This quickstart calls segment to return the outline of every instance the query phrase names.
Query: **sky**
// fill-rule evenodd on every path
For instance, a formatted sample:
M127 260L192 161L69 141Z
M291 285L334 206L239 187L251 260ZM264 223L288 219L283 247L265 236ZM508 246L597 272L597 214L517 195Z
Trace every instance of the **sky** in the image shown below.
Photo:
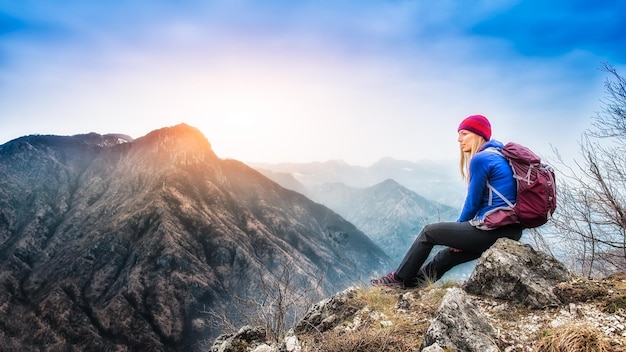
M591 126L591 119L601 108L608 74L599 69L606 62L626 76L626 1L532 0L439 1L403 0L376 1L370 0L137 0L133 1L47 0L0 0L0 144L30 134L122 133L137 138L159 128L185 123L202 130L218 156L248 162L301 162L342 160L350 164L368 166L384 157L413 161L458 159L457 126L466 115L483 114L492 122L493 138L504 142L513 141L529 146L542 156L552 155L552 148L575 159L581 134Z

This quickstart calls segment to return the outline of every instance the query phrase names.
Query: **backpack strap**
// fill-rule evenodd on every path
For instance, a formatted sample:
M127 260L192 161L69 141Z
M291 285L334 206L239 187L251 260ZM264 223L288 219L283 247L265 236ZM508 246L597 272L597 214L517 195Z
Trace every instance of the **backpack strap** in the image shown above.
M497 154L503 157L504 157L504 155L501 150L500 148L494 147L488 147L484 149L480 152L489 152Z
M489 205L492 205L493 201L493 193L494 193L500 197L509 207L513 207L515 205L509 200L500 192L487 181L486 184L489 189L490 189L489 200ZM506 158L500 149L500 148L493 147L489 147L482 150L488 152L489 152L500 155L501 156L506 159ZM515 175L514 178L515 180Z
M487 181L486 185L487 185L491 192L490 193L489 205L493 205L492 204L493 193L496 193L508 206L512 207L515 205L511 202L501 193Z

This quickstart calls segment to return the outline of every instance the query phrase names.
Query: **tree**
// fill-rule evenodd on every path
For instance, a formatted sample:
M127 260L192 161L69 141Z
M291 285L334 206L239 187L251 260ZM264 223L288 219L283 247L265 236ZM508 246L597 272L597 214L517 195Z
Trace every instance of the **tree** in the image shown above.
M604 63L600 69L610 75L605 82L606 96L602 101L602 108L593 118L593 126L584 133L579 143L582 157L582 162L575 161L573 166L567 166L557 152L557 160L561 168L557 168L560 177L559 194L559 208L553 220L555 236L563 241L558 243L564 247L555 250L557 255L564 256L569 260L568 264L575 272L588 277L626 270L626 81L611 65Z
M267 341L278 342L283 340L288 330L293 327L312 305L320 300L329 293L324 288L324 277L321 268L319 272L305 273L297 272L297 266L289 261L285 264L279 264L270 272L259 272L255 281L248 283L249 291L243 296L233 295L234 308L229 312L219 313L213 310L205 311L207 324L220 330L225 333L234 333L243 325L262 327L266 334ZM207 340L205 344L209 348Z

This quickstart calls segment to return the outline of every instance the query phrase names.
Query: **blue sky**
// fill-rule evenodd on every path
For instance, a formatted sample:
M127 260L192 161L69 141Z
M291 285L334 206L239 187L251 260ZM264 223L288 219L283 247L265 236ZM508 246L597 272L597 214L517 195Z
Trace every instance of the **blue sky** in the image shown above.
M368 165L385 156L408 160L457 158L456 128L463 117L480 112L491 120L496 139L527 144L543 155L551 155L551 145L567 155L576 151L578 139L601 106L607 74L598 69L606 61L626 76L626 1L370 1L297 1L293 0L163 1L62 1L0 0L0 144L27 134L125 133L137 138L155 129L184 122L202 130L219 156L248 162L313 161L340 159L352 164Z

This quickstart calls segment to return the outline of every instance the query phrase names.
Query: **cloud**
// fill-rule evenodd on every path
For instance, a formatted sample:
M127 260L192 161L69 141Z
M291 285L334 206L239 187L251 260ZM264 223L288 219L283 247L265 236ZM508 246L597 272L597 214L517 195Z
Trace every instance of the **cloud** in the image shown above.
M592 24L601 23L607 8L589 9L570 5L551 5L530 1L474 1L471 6L453 1L333 1L136 1L129 3L115 0L107 3L66 2L63 7L43 1L10 2L0 10L6 20L0 43L0 142L29 133L123 132L137 137L154 128L185 122L202 128L220 155L248 161L314 160L341 159L366 165L384 156L410 159L456 157L456 124L468 114L482 113L492 118L501 139L515 139L539 145L542 149L555 140L571 147L602 93L602 77L597 68L609 52L616 59L622 49L612 47L613 21L583 39L576 36ZM542 28L557 26L554 37L546 37ZM587 20L582 12L592 13Z

